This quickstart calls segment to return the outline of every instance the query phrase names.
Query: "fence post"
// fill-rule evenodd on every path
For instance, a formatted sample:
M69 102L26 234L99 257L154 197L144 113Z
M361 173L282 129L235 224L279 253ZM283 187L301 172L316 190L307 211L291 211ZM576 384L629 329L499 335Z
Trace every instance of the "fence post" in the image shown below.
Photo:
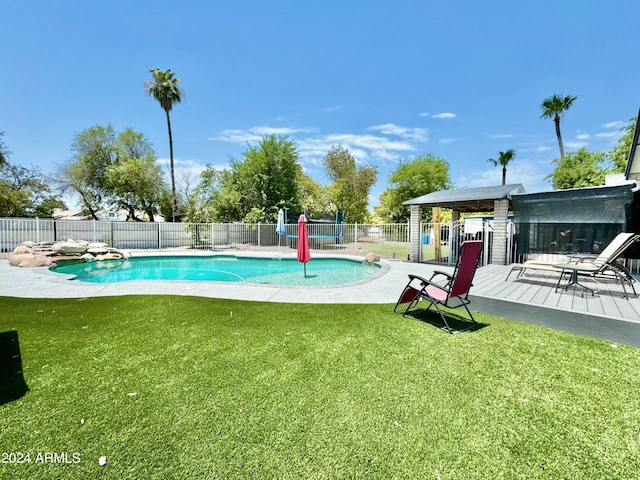
M358 224L359 223L355 222L354 227L354 255L357 255L358 247Z
M257 238L258 248L260 248L261 244L261 224L262 223L258 222L258 231Z
M36 217L36 242L39 243L40 241L40 228L39 217Z

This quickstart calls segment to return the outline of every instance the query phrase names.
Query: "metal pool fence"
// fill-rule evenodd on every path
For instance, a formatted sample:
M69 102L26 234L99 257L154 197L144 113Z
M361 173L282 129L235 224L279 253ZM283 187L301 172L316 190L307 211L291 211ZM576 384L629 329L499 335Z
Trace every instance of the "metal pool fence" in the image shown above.
M119 249L155 251L162 252L197 250L226 251L248 250L293 253L297 247L297 224L288 224L286 234L277 235L275 224L265 223L250 224L240 223L163 223L25 218L0 218L0 257L5 256L23 241L44 242L55 242L69 239L102 242ZM406 260L410 252L409 224L358 224L310 223L308 227L311 251L338 254L362 256L372 253L386 259ZM465 221L437 224L421 223L421 259L426 262L453 265L457 259L457 253L462 242L469 239L482 239L484 243L482 264L491 263L490 251L493 239L492 222L466 219ZM513 238L513 225L510 221L508 228L508 263L527 260L530 254L517 252ZM626 264L634 274L640 273L640 260L626 260Z
M10 252L23 241L44 242L57 242L69 239L102 242L119 249L157 251L209 250L216 251L224 250L293 251L297 248L297 224L287 225L287 234L277 235L275 224L259 223L255 224L235 223L163 223L75 220L62 220L31 218L0 218L0 254ZM409 252L409 224L358 224L310 223L308 226L311 250L341 254L363 256L371 252L383 258L407 259Z

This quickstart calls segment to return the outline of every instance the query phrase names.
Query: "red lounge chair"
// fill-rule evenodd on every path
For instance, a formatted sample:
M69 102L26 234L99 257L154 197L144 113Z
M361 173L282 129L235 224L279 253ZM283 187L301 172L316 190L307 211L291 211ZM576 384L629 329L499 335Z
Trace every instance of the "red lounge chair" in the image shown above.
M468 295L480 258L482 247L482 241L468 241L463 243L461 253L454 271L452 275L439 271L435 271L429 280L416 275L409 274L410 279L399 298L393 311L398 312L398 306L409 303L403 312L403 317L423 299L430 302L427 312L432 306L435 306L449 333L453 333L439 305L450 308L464 307L469 315L471 322L476 323L467 306L470 302ZM433 278L444 275L446 282L442 283L435 282Z

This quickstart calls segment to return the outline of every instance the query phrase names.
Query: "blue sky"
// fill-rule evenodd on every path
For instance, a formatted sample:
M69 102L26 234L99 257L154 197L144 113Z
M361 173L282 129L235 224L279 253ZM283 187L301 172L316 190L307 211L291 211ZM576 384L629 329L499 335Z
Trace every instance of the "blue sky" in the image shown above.
M39 166L47 174L69 159L74 134L97 124L110 124L118 131L128 127L143 133L152 143L159 160L166 165L169 157L165 116L158 103L146 95L143 86L151 68L172 69L181 80L187 96L172 111L176 171L199 172L205 164L223 167L267 134L276 133L297 140L303 169L317 181L328 184L320 161L333 145L342 144L362 163L377 165L380 179L371 192L373 205L400 161L431 153L449 161L452 181L459 188L501 184L501 170L486 161L510 147L518 152L507 173L507 183L522 183L528 193L552 189L544 177L553 171L552 159L559 157L553 121L540 119L540 102L555 93L579 96L562 121L565 150L610 150L640 106L640 64L637 53L640 1L626 0L447 1L248 1L39 1L2 1L0 92L0 131L14 163Z

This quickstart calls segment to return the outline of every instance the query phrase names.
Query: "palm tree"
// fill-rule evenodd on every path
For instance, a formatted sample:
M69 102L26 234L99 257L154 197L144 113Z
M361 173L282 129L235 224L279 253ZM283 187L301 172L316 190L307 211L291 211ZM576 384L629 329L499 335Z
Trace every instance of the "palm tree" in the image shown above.
M570 107L574 101L579 97L575 96L565 96L554 94L553 96L546 99L540 105L543 111L541 118L553 118L555 125L560 152L560 158L564 158L564 152L560 128L560 122L563 115Z
M497 160L493 159L488 159L488 161L492 163L496 166L501 165L502 167L502 185L506 185L506 177L507 165L512 161L516 154L515 150L511 149L504 152L499 152L499 157Z
M145 91L159 102L161 107L166 114L169 138L171 182L172 188L172 221L175 222L176 208L176 192L174 168L173 145L170 115L174 103L179 103L184 95L184 91L179 87L180 79L176 78L174 73L170 70L163 71L159 69L152 69L150 72L154 79L145 81Z

